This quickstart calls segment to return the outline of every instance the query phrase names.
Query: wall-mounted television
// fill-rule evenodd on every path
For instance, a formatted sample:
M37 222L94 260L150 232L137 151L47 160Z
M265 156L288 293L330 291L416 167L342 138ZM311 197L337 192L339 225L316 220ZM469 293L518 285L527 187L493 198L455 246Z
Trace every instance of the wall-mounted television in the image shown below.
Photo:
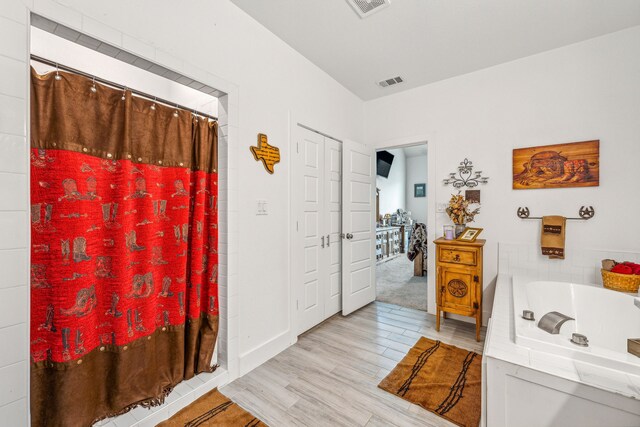
M385 178L388 178L391 166L393 162L394 155L387 151L377 151L377 175L381 176Z

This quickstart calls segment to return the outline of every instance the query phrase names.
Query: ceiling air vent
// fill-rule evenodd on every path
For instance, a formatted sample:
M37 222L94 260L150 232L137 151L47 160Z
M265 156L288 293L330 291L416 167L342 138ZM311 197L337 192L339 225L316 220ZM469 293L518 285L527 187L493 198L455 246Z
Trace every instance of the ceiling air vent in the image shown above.
M403 81L403 79L399 76L392 78L383 80L378 82L378 85L384 88L390 86L404 82Z
M346 0L352 7L361 19L369 16L376 12L385 8L390 5L390 0Z

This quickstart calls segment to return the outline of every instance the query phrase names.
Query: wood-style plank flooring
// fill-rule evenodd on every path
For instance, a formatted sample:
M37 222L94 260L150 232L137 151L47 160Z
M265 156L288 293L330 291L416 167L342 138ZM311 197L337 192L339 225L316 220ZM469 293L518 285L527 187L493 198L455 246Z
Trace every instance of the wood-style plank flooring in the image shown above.
M375 302L346 317L338 314L299 337L297 343L243 377L222 388L223 393L272 427L289 426L454 426L447 421L418 406L377 388L377 384L388 374L421 336L435 339L480 353L484 342L476 343L474 325L447 319L441 326L441 333L435 332L435 317L424 312L379 302Z

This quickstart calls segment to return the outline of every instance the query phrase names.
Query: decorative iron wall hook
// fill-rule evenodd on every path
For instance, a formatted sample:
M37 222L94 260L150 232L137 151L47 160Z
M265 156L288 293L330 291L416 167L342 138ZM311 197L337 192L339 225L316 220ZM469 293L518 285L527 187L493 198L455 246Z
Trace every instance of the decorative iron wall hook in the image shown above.
M582 206L579 210L579 217L569 217L565 219L570 220L587 220L593 218L595 215L595 209L591 206L586 207ZM518 217L522 219L542 219L542 217L531 217L530 212L528 207L519 207L517 212Z
M448 178L444 179L443 182L446 185L452 184L454 188L459 189L465 186L471 188L475 187L482 183L483 184L488 183L488 177L482 177L482 171L473 171L473 163L466 158L458 165L458 173L450 173Z

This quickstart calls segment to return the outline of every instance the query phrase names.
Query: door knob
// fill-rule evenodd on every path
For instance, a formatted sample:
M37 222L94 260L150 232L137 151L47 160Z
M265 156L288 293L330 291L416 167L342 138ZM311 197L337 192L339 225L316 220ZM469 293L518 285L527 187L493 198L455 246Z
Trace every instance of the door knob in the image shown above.
M347 233L346 236L347 239L349 240L353 239L353 234L351 233Z

